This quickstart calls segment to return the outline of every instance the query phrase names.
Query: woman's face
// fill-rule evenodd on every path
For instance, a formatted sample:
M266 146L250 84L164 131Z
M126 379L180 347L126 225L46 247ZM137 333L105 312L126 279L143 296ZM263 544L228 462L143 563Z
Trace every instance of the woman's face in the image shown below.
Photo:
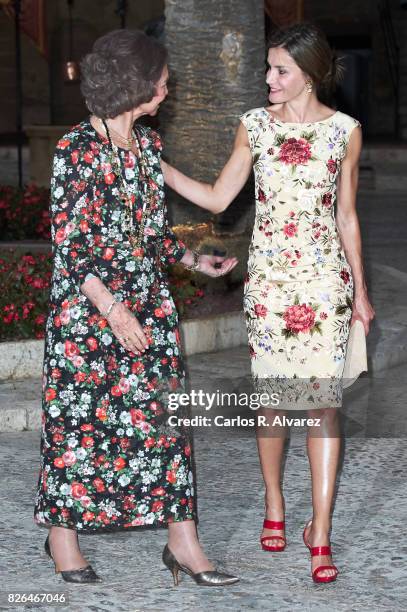
M168 93L167 83L169 77L169 73L167 65L165 65L160 78L155 86L155 94L152 99L148 102L141 105L140 108L142 110L143 114L147 114L153 116L157 114L160 103L167 97Z
M266 82L270 88L269 97L270 104L277 104L286 102L296 98L305 92L305 84L306 76L285 49L281 47L276 47L269 49L267 61L268 67L266 78Z

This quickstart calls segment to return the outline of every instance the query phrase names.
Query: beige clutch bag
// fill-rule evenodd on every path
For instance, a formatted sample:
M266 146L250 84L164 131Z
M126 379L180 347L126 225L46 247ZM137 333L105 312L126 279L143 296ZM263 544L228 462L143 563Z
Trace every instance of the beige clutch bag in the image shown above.
M363 324L360 320L356 320L352 325L348 336L347 349L343 374L343 386L344 388L348 387L354 383L363 371L368 371L367 360L366 337Z

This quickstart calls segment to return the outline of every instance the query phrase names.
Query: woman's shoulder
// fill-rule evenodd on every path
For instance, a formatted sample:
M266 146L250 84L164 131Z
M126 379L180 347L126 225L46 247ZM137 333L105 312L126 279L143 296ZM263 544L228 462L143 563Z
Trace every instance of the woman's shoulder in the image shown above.
M239 119L249 133L254 131L256 133L259 129L264 130L265 126L264 122L268 119L268 113L265 107L257 107L247 111L241 115Z
M92 127L89 120L85 120L73 126L73 127L59 139L56 145L56 151L62 151L66 150L69 151L85 148L92 140Z
M140 139L142 149L149 149L156 154L160 154L162 150L163 146L161 137L158 132L154 129L148 126L142 125L136 125L136 131Z
M334 117L336 124L339 124L348 131L350 131L356 127L361 127L361 123L355 118L341 111L336 111Z
M247 111L240 116L240 120L244 122L247 121L255 121L260 118L264 118L266 111L265 107L257 107Z

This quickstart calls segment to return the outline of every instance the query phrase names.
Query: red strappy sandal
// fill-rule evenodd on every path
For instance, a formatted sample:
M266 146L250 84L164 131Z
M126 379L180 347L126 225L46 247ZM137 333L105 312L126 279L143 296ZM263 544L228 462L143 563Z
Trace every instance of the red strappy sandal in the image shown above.
M326 583L336 581L339 571L335 565L322 565L317 567L316 567L312 573L312 577L315 583ZM303 541L306 546L310 551L311 557L327 555L332 556L331 546L323 546L311 547L305 538L305 534L306 530L310 525L312 521L309 521L306 525L303 532ZM331 569L335 570L335 574L331 576L319 576L319 572L327 569Z
M260 538L261 548L266 551L279 552L283 551L286 546L286 539L284 536L272 535L268 535ZM285 521L274 521L265 519L263 524L263 528L275 530L281 530L285 529ZM283 544L281 546L269 545L263 543L267 540L271 540L276 539L282 540Z

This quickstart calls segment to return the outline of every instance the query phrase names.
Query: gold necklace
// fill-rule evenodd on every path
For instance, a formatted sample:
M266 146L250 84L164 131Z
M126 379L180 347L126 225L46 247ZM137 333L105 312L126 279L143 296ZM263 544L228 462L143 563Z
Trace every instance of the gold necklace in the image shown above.
M126 144L126 147L131 148L133 144L135 141L135 137L133 132L132 132L130 137L125 137L123 136L112 127L111 126L107 129L111 132L116 136L116 138ZM99 119L99 120L102 124L103 126L103 120Z
M126 230L129 235L129 241L136 251L136 255L142 257L144 253L141 246L144 236L144 229L150 210L153 196L149 188L148 167L144 158L137 134L133 130L133 140L136 145L138 151L139 171L139 178L142 185L141 195L142 193L143 209L142 216L137 233L135 233L133 214L133 193L129 195L128 188L123 176L120 157L116 146L112 141L108 127L105 121L101 120L111 148L111 153L110 160L115 173L121 184L121 200L128 210L126 227Z

